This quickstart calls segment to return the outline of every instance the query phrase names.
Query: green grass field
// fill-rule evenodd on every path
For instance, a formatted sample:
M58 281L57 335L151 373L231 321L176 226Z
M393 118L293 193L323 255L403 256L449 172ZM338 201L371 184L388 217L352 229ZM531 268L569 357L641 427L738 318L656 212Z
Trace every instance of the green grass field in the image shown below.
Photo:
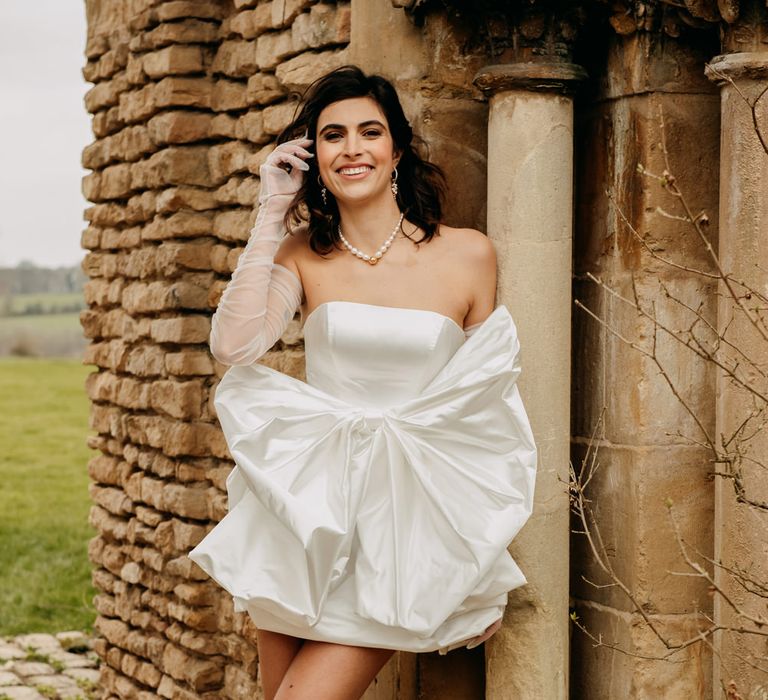
M84 391L85 376L94 369L74 359L0 358L0 544L0 635L80 629L91 630L95 614L91 600L95 592L90 583L90 563L87 557L87 542L95 534L87 522L89 507L87 461L93 453L87 447L89 403Z

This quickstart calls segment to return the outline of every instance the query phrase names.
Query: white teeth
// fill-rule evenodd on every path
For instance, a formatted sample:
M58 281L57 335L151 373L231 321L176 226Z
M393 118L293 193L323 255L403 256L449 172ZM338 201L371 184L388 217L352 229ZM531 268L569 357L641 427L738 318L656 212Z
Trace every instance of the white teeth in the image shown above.
M346 175L351 175L360 174L368 171L372 169L370 166L360 166L362 167L350 168L343 168L339 170L340 173Z

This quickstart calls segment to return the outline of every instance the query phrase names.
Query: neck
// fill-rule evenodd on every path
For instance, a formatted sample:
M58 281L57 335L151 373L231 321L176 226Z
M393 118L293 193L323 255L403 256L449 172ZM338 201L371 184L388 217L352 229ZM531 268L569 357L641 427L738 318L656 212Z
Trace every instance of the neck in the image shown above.
M386 193L383 198L373 201L349 203L338 202L342 231L346 239L353 245L369 253L376 249L391 233L400 216L400 211L394 199L390 193Z

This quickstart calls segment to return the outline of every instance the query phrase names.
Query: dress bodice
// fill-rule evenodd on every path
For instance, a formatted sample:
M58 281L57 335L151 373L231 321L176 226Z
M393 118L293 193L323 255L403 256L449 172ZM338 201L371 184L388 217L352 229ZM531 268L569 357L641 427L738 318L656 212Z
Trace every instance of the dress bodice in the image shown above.
M428 310L383 306L347 301L332 301L321 304L310 313L304 324L304 333L307 383L352 404L367 407L386 408L417 396L465 341L465 332L454 320L437 312Z

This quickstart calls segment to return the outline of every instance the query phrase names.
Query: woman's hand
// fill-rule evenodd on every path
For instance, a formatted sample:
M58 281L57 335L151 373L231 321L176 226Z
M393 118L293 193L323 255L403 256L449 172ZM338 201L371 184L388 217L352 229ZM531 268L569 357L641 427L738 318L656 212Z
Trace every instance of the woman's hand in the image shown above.
M477 646L485 641L493 635L501 626L502 622L502 618L500 618L486 629L484 633L481 635L472 639L466 646L467 649L471 649Z
M274 195L293 195L299 190L303 182L305 171L309 170L309 166L304 160L315 156L305 148L313 143L309 138L299 138L278 145L269 155L260 169L261 187L260 202Z

